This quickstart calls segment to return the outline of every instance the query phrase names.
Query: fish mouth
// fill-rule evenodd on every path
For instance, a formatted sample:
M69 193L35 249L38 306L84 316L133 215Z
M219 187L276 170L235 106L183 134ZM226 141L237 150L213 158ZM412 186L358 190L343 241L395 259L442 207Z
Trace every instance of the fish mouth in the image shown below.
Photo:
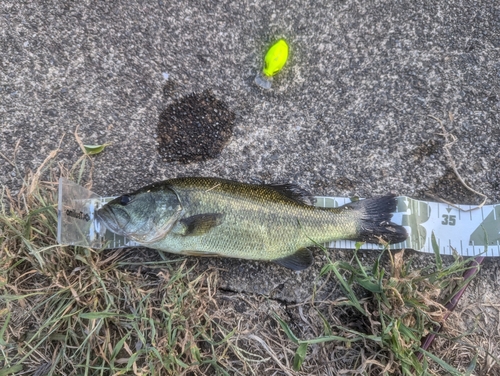
M128 235L124 229L124 228L130 221L130 217L125 211L121 210L119 214L109 206L105 206L96 211L96 217L100 223L104 225L108 229L112 232L118 235L126 236Z

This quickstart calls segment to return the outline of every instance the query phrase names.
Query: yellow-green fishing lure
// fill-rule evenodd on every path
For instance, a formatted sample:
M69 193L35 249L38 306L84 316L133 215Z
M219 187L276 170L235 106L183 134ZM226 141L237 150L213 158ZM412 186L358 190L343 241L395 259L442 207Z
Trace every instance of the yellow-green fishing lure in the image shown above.
M278 73L282 69L286 62L288 57L289 47L284 39L280 39L269 49L265 57L265 63L264 67L263 72L267 77L271 77Z
M265 89L270 89L272 84L272 80L273 76L277 74L284 66L288 58L289 49L288 45L284 39L281 39L272 45L266 54L264 61L264 67L261 73L257 74L255 81L256 84Z

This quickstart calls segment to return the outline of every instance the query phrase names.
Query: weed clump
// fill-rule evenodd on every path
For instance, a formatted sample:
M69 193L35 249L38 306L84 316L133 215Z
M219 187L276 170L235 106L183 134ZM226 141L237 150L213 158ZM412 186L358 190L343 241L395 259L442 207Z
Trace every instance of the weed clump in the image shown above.
M220 331L212 322L207 311L216 309L214 295L217 273L211 270L195 275L185 259L148 262L137 257L141 250L122 250L108 251L58 245L56 240L57 218L57 180L45 165L34 174L30 174L17 194L13 195L7 187L2 188L0 221L0 375L23 373L40 375L59 374L63 375L140 374L202 374L226 371L218 359L219 353L227 351L228 341L225 331L218 344L210 339ZM83 165L73 171L85 171ZM48 176L47 181L43 181L40 176Z
M468 261L457 256L448 267L443 264L437 248L435 254L435 263L430 267L422 269L412 269L411 262L404 262L404 250L394 254L388 252L390 272L386 273L385 268L381 264L382 253L373 266L367 267L360 262L356 252L353 258L353 262L333 261L327 256L328 261L321 271L320 275L334 275L347 298L336 301L327 306L322 302L311 300L310 308L315 311L317 327L315 331L316 335L308 339L299 339L286 320L278 316L276 318L285 334L296 346L293 362L293 369L298 371L306 364L309 350L323 351L339 361L335 372L342 374L352 372L356 374L405 375L457 375L471 374L478 362L479 351L475 346L464 344L470 352L468 369L457 369L422 346L423 340L429 334L434 334L450 313L445 304L470 281L464 281L461 275L471 267ZM493 355L487 351L482 351L483 360ZM342 316L349 318L342 320L337 318Z

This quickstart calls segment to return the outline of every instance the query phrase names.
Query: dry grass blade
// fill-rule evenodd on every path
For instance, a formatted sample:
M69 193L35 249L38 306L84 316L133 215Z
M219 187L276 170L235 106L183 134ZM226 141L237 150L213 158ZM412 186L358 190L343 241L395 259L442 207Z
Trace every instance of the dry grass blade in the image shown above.
M184 261L151 263L146 267L138 266L136 257L132 262L126 257L134 254L121 251L104 251L85 248L59 246L56 241L57 207L56 170L51 170L53 158L58 154L54 150L37 171L27 177L15 198L7 188L3 186L0 217L0 376L16 373L44 375L49 374L82 375L123 374L224 374L238 363L234 354L232 364L227 363L227 354L233 354L238 350L222 328L211 321L209 312L217 309L214 295L217 271L211 270L195 275ZM83 158L75 168L81 178ZM216 336L222 336L222 340L214 341Z
M349 371L345 368L336 368L331 374L376 374L409 375L419 374L432 375L461 375L482 367L489 367L487 352L482 350L467 364L458 368L449 364L438 355L420 348L421 338L431 331L449 315L449 310L444 305L447 297L452 296L463 289L462 274L469 268L468 261L457 258L449 266L441 260L435 263L434 270L412 270L404 256L404 252L389 253L389 266L391 273L387 274L379 261L369 268L362 265L355 254L354 259L356 266L347 263L329 261L322 269L323 274L334 273L350 302L338 302L346 307L350 318L346 323L324 325L340 314L338 310L332 311L331 305L327 310L323 302L311 302L312 306L321 313L316 325L321 325L325 334L318 336L309 335L303 340L281 316L277 319L285 333L296 348L296 355L300 360L303 368L308 366L308 358L302 360L305 347L320 344L331 351L347 344L348 350L344 354L358 354L358 358L350 364ZM359 286L363 288L368 297L360 298ZM425 356L422 362L416 357L420 350ZM358 327L353 328L353 322L357 317ZM480 358L484 359L485 366L479 366ZM315 325L310 316L308 321Z
M250 334L246 337L253 340L258 342L278 365L283 370L284 374L292 376L292 373L290 373L289 368L285 367L282 363L278 358L276 354L268 345L263 339L255 335L251 334Z
M457 167L451 152L450 148L456 141L456 137L448 132L445 127L442 120L431 115L428 116L433 119L439 123L443 132L443 136L445 139L446 143L443 148L447 157L449 163L456 176L459 180L462 185L468 190L481 197L482 197L483 201L477 207L470 210L480 209L487 201L487 196L482 193L475 190L466 183L463 179L458 171ZM451 206L460 210L462 209L451 203L441 198L440 200ZM450 120L453 120L453 117L450 112ZM462 210L464 211L469 211L469 210Z

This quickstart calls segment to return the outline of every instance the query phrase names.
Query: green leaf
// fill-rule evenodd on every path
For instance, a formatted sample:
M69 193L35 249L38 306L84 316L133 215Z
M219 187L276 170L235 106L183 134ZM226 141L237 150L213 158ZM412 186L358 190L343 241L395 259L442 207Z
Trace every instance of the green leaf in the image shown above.
M348 296L350 303L359 311L365 316L367 316L367 314L363 307L361 305L350 285L347 282L341 274L338 268L339 267L343 267L338 263L340 262L335 262L332 266L332 270L333 270L335 275L340 283L342 288L347 296Z
M332 270L331 265L330 263L326 264L322 267L322 268L320 272L320 276L322 276L328 273Z
M21 295L0 295L0 298L4 300L5 301L14 301L24 299L29 297L38 295L42 295L44 293L35 292L37 293L32 293Z
M308 340L300 341L301 345L303 343L312 344L316 344L328 342L342 342L346 343L355 342L364 339L373 339L374 337L373 336L361 335L359 337L355 337L347 338L339 336L330 335L328 336L324 336L318 337ZM380 343L377 336L376 341Z
M414 341L419 341L419 338L417 338L411 329L405 325L401 323L400 322L399 329L400 333L404 336Z
M316 313L318 314L321 319L323 323L323 329L326 335L328 336L332 335L332 331L330 323L328 321L322 313L316 308L315 309Z
M293 361L293 368L295 371L299 371L304 360L307 352L307 348L308 344L306 343L302 343L298 348L295 354Z
M112 352L111 357L111 361L114 361L123 347L124 344L130 335L130 333L127 333L115 346Z
M139 357L141 355L145 352L143 351L138 351L140 352L133 353L129 359L126 368L127 370L132 368L133 366L133 365Z
M5 376L16 373L22 370L23 368L23 366L19 364L12 367L6 369L0 370L0 376Z
M299 344L299 340L294 334L289 327L287 323L283 320L276 314L274 314L275 319L278 321L281 327L290 340L292 340L294 343Z
M265 59L265 64L263 72L266 76L271 77L273 76L281 70L285 64L288 58L289 49L288 45L284 39L280 39L274 44L270 48L266 54Z
M379 293L383 292L383 289L381 285L372 281L368 278L366 278L356 277L355 279L357 283L367 290L374 293Z
M421 348L418 350L423 353L425 355L430 358L441 366L441 367L452 375L458 376L463 374L460 372L455 368L448 364L444 361L433 354Z
M380 258L383 253L382 251L376 260L374 264L372 269L372 273L374 276L378 276L380 273Z
M88 265L88 261L83 257L79 255L76 255L75 258L76 260L80 261L85 264Z
M468 376L472 375L477 365L477 360L478 354L476 353L465 373L464 376Z
M431 240L432 246L435 256L436 263L438 270L441 270L442 268L442 260L441 256L439 252L439 246L436 239L434 232L432 232L431 236Z
M7 344L6 340L4 339L4 335L7 328L9 324L11 316L11 313L9 312L5 320L4 324L0 330L0 345L2 346L6 346Z
M188 365L178 358L174 358L174 361L180 366L185 369L189 368L189 365Z
M198 346L195 344L191 344L190 349L191 353L193 357L198 363L202 363L202 359Z
M330 341L335 341L337 340L347 342L354 342L359 340L364 339L370 340L378 343L382 343L382 337L374 335L370 335L359 332L342 326L337 327L341 329L359 336L360 337L355 337L347 339L348 338L334 336L320 337L306 341L310 344L314 343L318 343Z
M101 319L105 318L116 317L120 316L119 314L111 312L90 312L86 313L82 313L78 316L83 319Z
M105 148L106 147L110 145L111 144L105 143L107 144L97 145L83 145L85 150L85 153L88 155L93 155L101 153Z

